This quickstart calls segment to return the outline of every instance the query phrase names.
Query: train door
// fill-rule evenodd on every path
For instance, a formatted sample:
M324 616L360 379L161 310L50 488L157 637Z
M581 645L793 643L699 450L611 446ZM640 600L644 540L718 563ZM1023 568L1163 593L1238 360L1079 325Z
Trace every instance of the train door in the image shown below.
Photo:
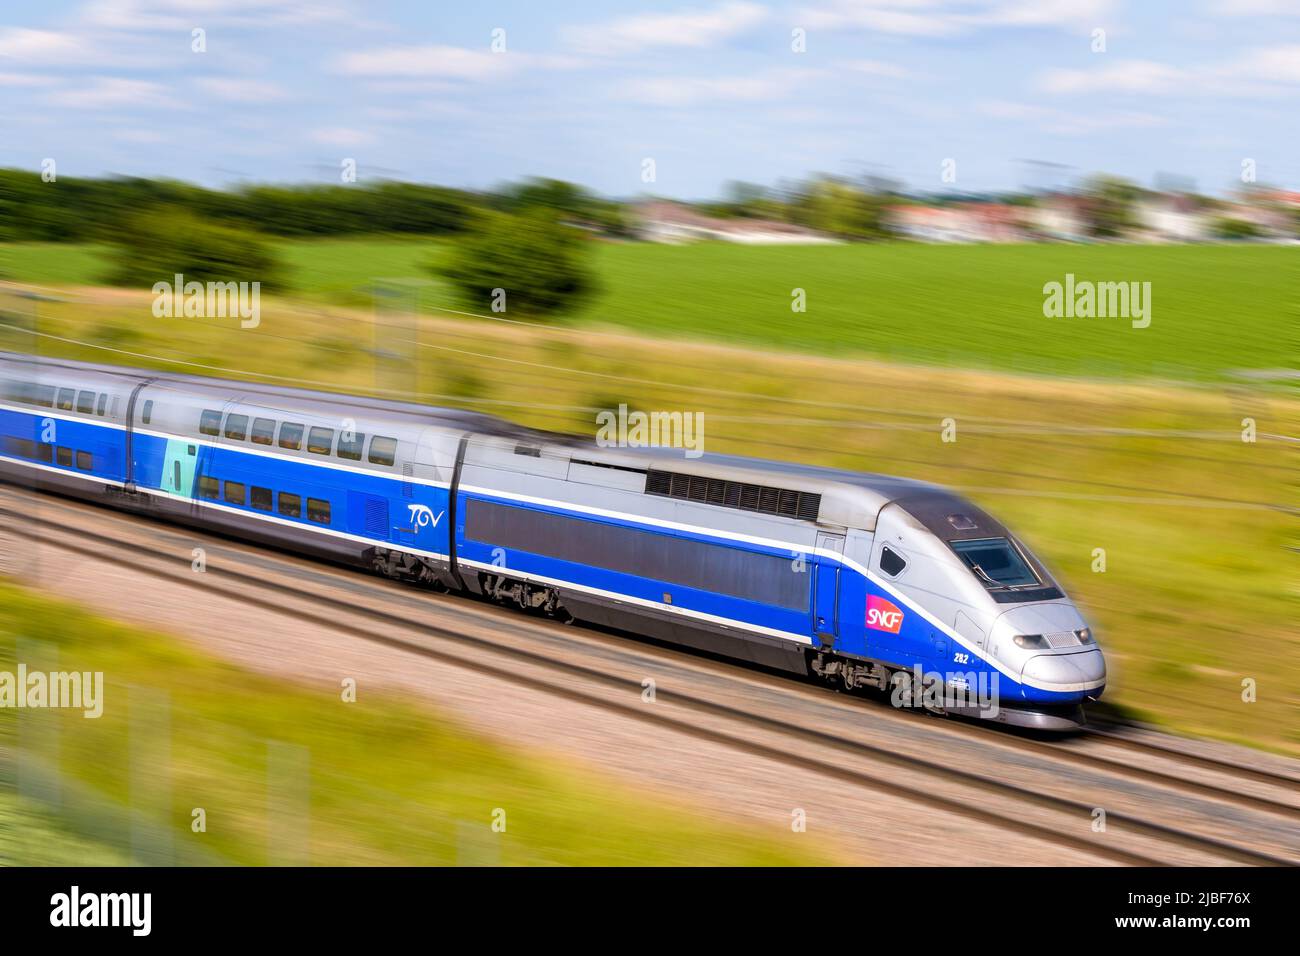
M843 555L845 535L818 531L816 539L817 554L814 563L813 629L815 640L823 646L833 647L838 639L840 622L838 611L841 571L841 563L830 555Z
M192 497L194 492L193 486L197 462L197 446L185 440L172 440L167 441L161 477L162 490L180 497Z

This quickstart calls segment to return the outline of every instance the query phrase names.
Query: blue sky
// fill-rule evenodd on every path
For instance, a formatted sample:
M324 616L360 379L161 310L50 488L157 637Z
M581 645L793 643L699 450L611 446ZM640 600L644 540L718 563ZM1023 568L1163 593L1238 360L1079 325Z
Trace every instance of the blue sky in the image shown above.
M888 175L917 190L990 190L1052 184L1103 169L1152 185L1160 173L1187 177L1205 192L1224 193L1239 184L1242 160L1255 160L1259 180L1300 187L1300 0L790 0L418 3L339 0L48 0L5 11L0 29L0 165L36 169L50 156L63 176L113 173L168 176L216 185L236 181L338 181L341 161L355 158L361 178L386 176L477 188L532 174L571 179L609 195L715 196L729 179L771 183L816 172ZM206 31L206 53L191 51L194 28ZM956 183L941 181L944 159L955 159ZM655 183L641 181L646 158L654 160ZM493 52L493 30L504 30L504 51ZM792 49L794 30L804 30L805 51ZM1105 52L1093 52L1096 30L1104 30Z

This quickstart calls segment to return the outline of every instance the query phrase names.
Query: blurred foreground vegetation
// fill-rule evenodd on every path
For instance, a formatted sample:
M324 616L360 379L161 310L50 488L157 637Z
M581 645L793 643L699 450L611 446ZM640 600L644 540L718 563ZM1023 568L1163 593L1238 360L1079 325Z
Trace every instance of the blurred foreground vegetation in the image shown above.
M482 738L419 703L377 691L361 693L355 703L342 703L338 686L291 685L211 659L177 640L114 623L0 580L0 670L14 671L19 647L28 667L105 673L104 716L88 720L78 711L0 709L0 864L267 863L410 865L791 865L829 862L795 841L784 818L764 832L657 804L642 793L556 761L533 759ZM193 808L205 810L206 832L193 832ZM505 809L505 833L491 830L495 809Z

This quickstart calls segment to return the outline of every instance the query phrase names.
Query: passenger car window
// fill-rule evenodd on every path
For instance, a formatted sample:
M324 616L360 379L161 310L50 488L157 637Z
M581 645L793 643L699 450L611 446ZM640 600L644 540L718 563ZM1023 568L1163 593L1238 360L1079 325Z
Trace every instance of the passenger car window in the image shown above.
M389 466L394 464L397 445L396 439L376 435L371 441L369 456L369 462Z
M54 403L55 393L55 388L52 386L37 386L34 395L34 403L44 407L52 407Z
M253 487L250 492L250 503L253 508L263 511L270 511L272 508L272 493L270 489L259 487Z
M301 516L301 500L300 495L282 492L278 496L278 510L280 514L288 517L297 518Z
M245 486L242 482L224 481L224 498L227 503L242 505L246 503L246 491Z
M214 410L204 410L201 415L200 430L201 434L213 436L220 435L221 415L220 411Z
M84 451L76 451L76 467L81 470L89 471L93 471L93 457L92 453Z
M209 476L200 476L199 481L199 493L201 497L209 499L216 499L219 495L219 483L217 479Z
M255 418L253 422L251 434L251 441L256 444L265 445L271 445L273 441L275 429L275 424L274 420L263 418Z
M58 390L57 407L61 410L72 410L74 401L75 391L70 388L62 388Z
M340 435L337 453L338 457L349 460L360 461L364 449L365 435L358 432L349 433L345 431Z
M246 437L248 425L248 416L231 414L227 418L224 432L224 436L229 439L242 441Z
M286 422L281 425L280 429L279 446L287 449L300 450L304 428L303 424Z
M96 396L94 392L88 391L80 391L77 397L77 412L85 414L89 414L93 413L95 400Z
M325 455L330 454L332 447L334 431L331 429L317 426L310 429L307 447L310 453Z
M906 566L906 561L896 553L887 547L882 547L879 563L882 570L891 576L896 576L903 571Z
M56 450L56 464L63 466L72 466L73 452L70 448L59 446Z
M101 393L99 397L96 412L97 415L101 416L105 415L106 406L108 397L108 393Z
M317 523L330 524L330 503L324 500L312 498L308 498L307 503L307 515L309 520Z

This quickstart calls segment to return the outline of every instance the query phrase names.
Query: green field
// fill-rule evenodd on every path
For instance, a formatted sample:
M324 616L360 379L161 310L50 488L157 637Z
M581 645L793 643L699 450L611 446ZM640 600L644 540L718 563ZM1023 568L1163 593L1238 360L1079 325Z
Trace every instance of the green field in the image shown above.
M642 334L714 339L839 356L864 355L891 361L1092 377L1153 377L1182 380L1222 379L1236 370L1294 368L1300 353L1300 247L1220 246L936 246L900 243L822 247L748 247L715 243L687 246L600 242L595 252L601 292L587 307L561 321L628 328ZM359 238L278 242L296 295L339 304L369 305L375 283L429 282L421 293L424 307L462 307L445 283L436 284L422 267L442 254L443 246L421 239ZM1121 318L1047 318L1042 314L1044 283L1063 280L1068 272L1079 280L1151 282L1151 327L1136 330ZM0 274L35 284L94 285L106 271L102 248L25 243L0 248ZM792 289L806 290L807 312L791 311Z
M23 643L22 661L32 668L104 672L103 717L88 720L78 711L0 709L0 863L125 863L143 846L151 862L467 865L791 865L833 862L802 845L781 818L765 831L659 804L645 794L556 761L535 760L482 738L418 703L374 690L344 704L337 686L290 685L213 660L168 637L140 632L0 581L0 671L16 670L16 635L38 635L37 644ZM60 778L55 800L13 794L22 761ZM193 832L194 807L206 811L206 832ZM504 833L491 829L497 809L504 810Z

